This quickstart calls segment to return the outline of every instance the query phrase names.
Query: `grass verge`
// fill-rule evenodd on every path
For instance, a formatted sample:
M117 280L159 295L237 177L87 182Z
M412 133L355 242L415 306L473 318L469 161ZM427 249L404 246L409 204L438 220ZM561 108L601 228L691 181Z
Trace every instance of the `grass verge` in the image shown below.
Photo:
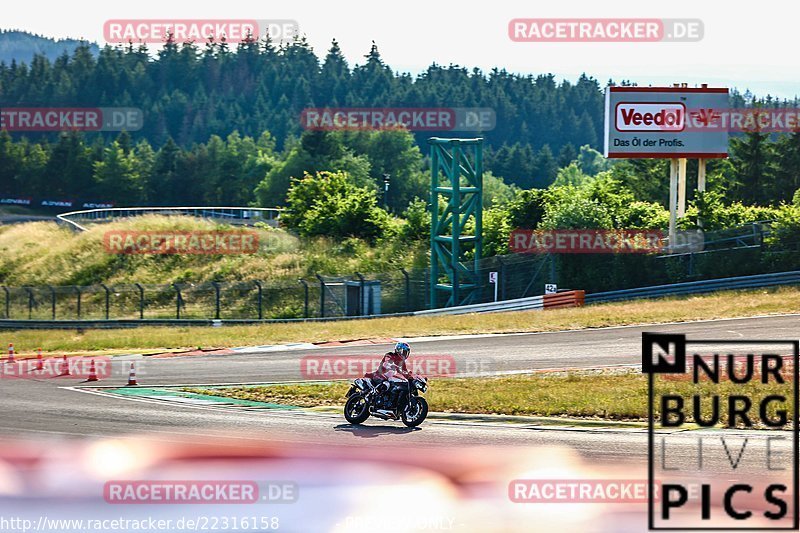
M518 415L599 419L619 421L643 421L647 419L647 377L631 368L600 371L556 372L530 375L472 378L446 378L433 380L426 396L431 410L437 412ZM305 407L342 405L350 382L334 382L321 384L294 384L207 389L187 388L186 392ZM703 420L709 420L712 412L711 395L720 394L720 422L728 423L727 397L734 394L744 394L751 398L754 408L750 410L756 427L765 427L757 421L759 401L769 394L780 394L783 389L774 382L764 386L757 382L745 385L736 385L725 381L717 385L704 381L696 385L687 379L666 379L656 385L656 395L669 394L681 396L687 406L692 406L692 395L700 394ZM771 402L766 409L771 420L776 418L777 404ZM687 422L695 422L690 408L686 408ZM660 415L660 405L655 405L655 412Z
M223 347L384 337L404 337L434 335L523 332L540 332L651 323L675 322L800 312L800 289L793 287L723 292L707 295L593 305L580 308L450 316L383 318L332 322L278 323L245 326L207 327L144 327L133 329L101 330L24 330L3 332L4 342L13 342L18 350L33 352L37 346L48 352L60 351L151 350L188 347Z

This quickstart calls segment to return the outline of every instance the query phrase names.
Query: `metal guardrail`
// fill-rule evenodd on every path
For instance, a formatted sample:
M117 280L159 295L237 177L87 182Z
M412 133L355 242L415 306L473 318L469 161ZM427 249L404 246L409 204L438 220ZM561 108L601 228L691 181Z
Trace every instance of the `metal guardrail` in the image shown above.
M785 285L800 284L800 271L786 272L735 277L661 285L589 294L585 296L585 303L596 303L660 297L665 296L693 294L699 294L723 290L731 290Z
M567 290L552 294L493 302L475 304L445 308L417 311L410 314L415 315L455 315L471 313L481 313L502 312L576 306L584 304L584 291Z
M116 218L125 218L150 214L193 216L200 218L222 219L233 223L242 222L247 223L264 222L275 227L282 208L230 207L202 206L204 207L142 207L120 208L102 208L68 212L57 215L58 222L65 224L80 232L88 229L76 221L107 222Z
M452 307L446 308L417 311L410 314L427 316L436 315L455 315L471 313L505 312L510 311L536 309L543 309L544 305L544 296L539 296L509 300Z

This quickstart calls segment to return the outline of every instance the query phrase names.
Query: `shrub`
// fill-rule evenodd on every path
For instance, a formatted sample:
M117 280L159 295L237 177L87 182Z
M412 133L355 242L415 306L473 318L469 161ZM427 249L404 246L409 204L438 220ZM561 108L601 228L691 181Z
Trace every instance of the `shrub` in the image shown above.
M508 224L513 228L518 228L535 229L541 221L545 212L545 208L548 198L548 191L544 189L521 190L512 201L508 204L506 208L508 215Z
M698 192L695 198L691 203L685 218L680 225L684 228L702 226L705 231L724 229L753 222L776 219L779 215L781 208L757 206L747 206L737 201L727 206L724 202L724 191L715 190L715 191Z
M776 248L796 250L800 247L800 207L793 205L784 205L776 210L776 221L772 224L770 236L766 240L767 244L772 248Z
M512 228L509 222L509 216L506 210L498 208L492 208L483 211L483 245L482 256L487 257L497 255L501 255L509 253L509 239Z
M540 229L609 229L613 227L613 218L610 208L596 200L579 196L572 201L548 205L546 213L539 225Z
M389 214L378 206L375 190L358 186L350 181L345 172L320 172L313 175L307 174L301 179L293 181L287 196L288 212L282 216L283 223L305 236L324 236L335 238L358 237L373 242L390 226Z
M666 228L669 223L669 212L659 204L650 202L636 201L626 206L618 216L618 227L628 229L649 229Z
M403 213L403 217L405 221L400 230L399 236L404 241L420 241L430 239L431 217L427 202L419 198L415 198L409 204L407 208Z

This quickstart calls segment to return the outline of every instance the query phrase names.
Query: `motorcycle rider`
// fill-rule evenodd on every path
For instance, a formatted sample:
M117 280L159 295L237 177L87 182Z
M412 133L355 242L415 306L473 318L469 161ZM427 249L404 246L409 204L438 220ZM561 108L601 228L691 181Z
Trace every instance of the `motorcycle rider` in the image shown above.
M398 395L403 389L401 388L408 386L408 380L414 376L408 369L406 365L406 361L410 355L410 346L405 342L397 342L393 351L386 353L375 371L371 376L372 382L384 392L392 390L394 396Z
M407 369L406 362L410 354L410 346L404 342L397 342L393 351L385 354L375 373L375 376L385 380L391 380L398 375L406 379L413 376Z

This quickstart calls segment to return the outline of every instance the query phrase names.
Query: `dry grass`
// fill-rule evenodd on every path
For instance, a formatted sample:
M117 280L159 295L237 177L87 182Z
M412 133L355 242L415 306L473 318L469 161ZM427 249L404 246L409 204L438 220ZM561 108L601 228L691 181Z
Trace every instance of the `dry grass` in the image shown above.
M314 271L329 274L361 272L379 272L399 268L394 262L399 257L386 247L369 247L361 242L350 243L319 239L304 242L284 230L265 227L246 229L258 232L259 249L255 254L221 255L119 255L106 252L103 237L106 232L112 230L139 231L222 231L243 229L206 220L177 216L148 215L104 224L88 224L89 231L78 233L49 221L0 226L0 278L3 284L12 286L115 284L121 283L166 284L185 281L190 282L251 280L290 280L295 284L298 277L313 276Z
M474 378L448 378L432 380L426 397L432 411L442 412L569 417L632 421L643 421L647 419L647 379L642 373L602 373L585 371L554 375L546 374ZM308 384L208 389L190 389L196 393L305 407L329 405L343 405L346 392L350 385L346 381L327 384ZM701 404L704 419L708 420L711 412L710 396L720 394L720 419L724 424L728 421L727 396L743 393L752 399L751 419L759 427L764 427L758 421L759 400L769 394L786 394L790 385L750 383L745 385L735 385L727 380L716 386L705 380L696 385L689 380L672 380L658 382L656 393L680 395L688 406L692 405L691 397L698 393L704 398ZM775 420L778 404L771 403L767 412L771 419ZM686 422L694 422L690 408L685 408ZM660 417L660 406L657 401L653 411ZM790 404L788 414L791 420Z
M800 312L800 288L785 288L727 292L701 296L594 305L581 308L455 316L383 318L364 320L297 323L274 323L248 326L204 327L145 327L134 329L71 331L15 331L2 333L3 342L13 342L20 350L32 350L39 346L48 351L115 350L146 350L188 347L222 347L383 337L401 337L451 334L552 331L648 323L657 323L751 316Z
M298 253L300 246L296 238L280 230L258 230L261 247L257 254L220 256L216 255L133 255L123 256L106 252L103 239L105 232L115 230L140 231L200 231L231 230L231 227L189 217L169 217L149 215L130 220L122 220L106 224L89 225L89 231L78 233L50 222L34 222L3 227L0 231L0 271L4 284L16 286L29 285L86 285L96 283L170 283L176 281L206 281L222 277L234 279L232 273L241 272L275 275L282 272L286 267L282 255Z

